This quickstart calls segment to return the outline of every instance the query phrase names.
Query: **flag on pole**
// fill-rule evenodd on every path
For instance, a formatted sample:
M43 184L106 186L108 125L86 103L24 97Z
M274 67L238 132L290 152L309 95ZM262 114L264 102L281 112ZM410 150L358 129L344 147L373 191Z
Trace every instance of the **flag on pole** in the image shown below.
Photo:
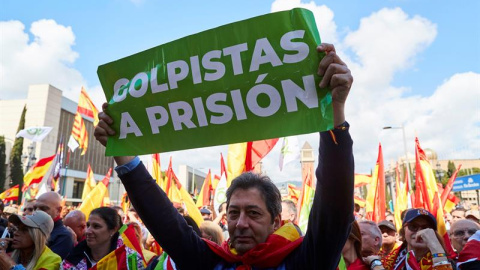
M41 159L31 167L24 177L24 183L22 188L22 192L26 191L28 187L36 183L40 183L50 167L54 158L57 156L55 155L49 157Z
M287 186L287 195L286 199L288 199L292 201L296 204L297 204L299 199L301 195L301 190L294 185L288 183Z
M4 203L8 202L9 201L16 201L18 200L19 192L19 186L18 184L6 190L2 193L0 195L0 199L2 199Z
M461 168L462 165L460 164L457 169L452 175L447 184L443 190L442 194L441 192L441 197L442 207L444 207L445 208L448 198L453 187L454 182L458 173ZM448 211L446 212L451 212L449 211Z
M372 175L362 174L355 174L354 177L354 188L364 186L370 184L372 181Z
M255 167L273 148L278 141L280 139L276 138L274 139L262 140L250 142L247 143L246 155L245 164L245 171L252 171Z
M95 119L93 123L96 127L99 121L98 114L98 110L91 100L84 88L82 87L77 109L77 112L84 116Z
M415 177L416 179L416 193L418 194L416 197L416 208L423 208L427 210L436 217L438 233L443 237L445 244L447 254L455 254L447 231L443 214L443 207L438 190L437 183L431 165L426 156L424 151L421 147L417 137L415 140L416 147L415 151L416 155Z
M396 171L395 169L396 191L396 201L394 209L394 212L395 224L398 232L402 225L401 213L408 208L407 184L401 181L400 173L398 164L397 162Z
M77 147L79 147L83 149L81 155L84 155L88 147L88 134L82 117L78 111L75 115L74 126L73 124L71 136L68 145L73 153L73 150L74 152L76 148L71 148L75 146L75 142L72 141L72 139L75 140L78 145Z
M21 137L28 139L35 142L39 142L43 140L49 133L52 129L52 127L45 127L41 126L43 127L31 127L21 130L16 134L16 138Z
M309 169L305 174L305 179L303 179L303 184L302 193L298 205L299 212L298 219L298 225L303 233L304 235L307 229L308 221L310 211L312 206L315 193L315 189L313 186L313 177Z
M385 219L386 204L385 193L385 176L384 171L383 156L381 144L379 144L379 149L378 156L375 168L372 175L372 181L369 188L367 193L366 204L366 219L371 220L377 223Z
M212 202L211 203L213 191L212 180L211 173L210 169L204 181L199 195L196 202L196 206L200 208L200 207L205 206L210 206Z
M89 193L94 189L97 183L96 182L94 178L93 172L91 168L90 164L88 164L86 179L85 178L84 186L81 199L84 201Z
M88 217L91 211L96 208L101 207L102 204L105 196L107 192L107 188L109 183L109 175L111 172L111 167L108 173L107 172L108 178L106 177L100 182L96 185L94 189L89 193L83 201L78 210L79 210L83 213Z
M159 153L155 153L157 154L152 154L152 171L153 177L156 181L159 186L161 187L163 186L163 182L161 170L160 159Z
M284 137L282 140L282 145L280 153L279 163L280 171L282 171L284 166L289 163L295 160L299 160L300 156L300 149L297 137L296 136L293 136L289 137Z
M218 183L215 187L214 194L214 208L218 215L219 214L218 209L220 205L224 202L226 202L227 179L227 172L222 153L221 155L220 163L221 170L221 174L220 179Z

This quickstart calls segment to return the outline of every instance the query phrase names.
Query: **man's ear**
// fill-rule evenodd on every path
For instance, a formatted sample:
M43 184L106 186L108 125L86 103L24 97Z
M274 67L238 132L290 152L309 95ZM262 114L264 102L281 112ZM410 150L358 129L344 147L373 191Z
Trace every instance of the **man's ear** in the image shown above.
M280 228L281 224L281 215L280 214L278 215L274 218L273 224L274 226L274 231L275 231Z

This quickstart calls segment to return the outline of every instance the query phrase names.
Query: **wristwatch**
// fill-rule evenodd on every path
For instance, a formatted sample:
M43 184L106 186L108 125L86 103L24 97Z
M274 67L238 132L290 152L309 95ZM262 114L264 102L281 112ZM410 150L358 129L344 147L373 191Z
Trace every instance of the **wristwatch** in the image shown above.
M370 269L373 269L377 266L382 266L383 268L383 266L380 260L376 259L374 260L370 263Z

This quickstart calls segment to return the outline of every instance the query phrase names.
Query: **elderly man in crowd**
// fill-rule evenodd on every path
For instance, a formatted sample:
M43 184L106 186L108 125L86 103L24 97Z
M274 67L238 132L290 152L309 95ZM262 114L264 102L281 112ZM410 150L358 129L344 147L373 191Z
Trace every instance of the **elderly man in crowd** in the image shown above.
M380 255L382 258L389 254L392 250L396 249L401 243L398 242L398 234L396 228L393 223L387 220L384 220L378 223L378 227L380 230L382 234L382 245L380 253Z
M54 222L54 227L50 235L47 245L53 252L57 254L63 259L67 256L74 246L74 244L71 233L64 225L62 220L60 216L62 209L61 202L61 198L59 194L55 192L51 191L45 193L38 197L35 203L35 210L41 210L45 212L51 216Z
M471 220L466 219L462 219L455 222L452 226L450 230L450 238L453 246L458 254L462 251L469 238L478 230L480 230L480 225Z
M72 210L65 216L63 221L65 226L67 226L71 228L74 232L76 236L77 242L80 242L85 239L86 222L86 218L84 213L78 210Z
M372 221L367 220L359 222L359 225L362 237L362 255L365 256L375 255L379 254L380 250L382 246L382 233L376 223Z

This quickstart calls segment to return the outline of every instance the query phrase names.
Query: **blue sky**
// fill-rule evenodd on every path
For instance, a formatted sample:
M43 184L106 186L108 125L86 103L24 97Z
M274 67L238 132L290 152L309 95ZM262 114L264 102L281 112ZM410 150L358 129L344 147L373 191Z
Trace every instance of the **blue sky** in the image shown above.
M29 83L49 83L63 90L66 96L74 100L79 97L79 86L85 86L98 106L103 100L96 71L98 66L181 37L229 23L300 4L315 10L322 40L338 44L339 52L349 65L356 80L348 104L347 117L351 124L354 137L357 172L368 172L375 164L379 140L383 145L386 164L404 153L399 144L402 132L382 131L381 127L405 125L408 143L409 153L413 154L413 140L416 134L425 148L434 148L442 159L480 158L480 21L478 17L480 2L472 0L459 2L426 0L372 1L321 1L309 2L296 0L260 1L155 1L148 0L72 1L4 1L0 4L1 66L0 98L25 98ZM278 148L265 163L266 171L279 179L298 178L298 165L290 165L288 172L278 172ZM226 153L225 147L207 149L212 157L193 161L195 167L218 167L218 151ZM303 135L300 142L307 139L314 148L318 145L315 135ZM178 163L186 162L186 152L171 153L177 157ZM35 35L31 31L32 23L50 19L52 21L38 25ZM19 79L14 73L25 69L25 65L30 65L25 72L29 75ZM22 34L28 36L28 40L21 39ZM197 149L192 151L197 154L204 153ZM162 159L166 165L167 154ZM25 27L19 31L19 23ZM43 42L48 39L54 42Z

